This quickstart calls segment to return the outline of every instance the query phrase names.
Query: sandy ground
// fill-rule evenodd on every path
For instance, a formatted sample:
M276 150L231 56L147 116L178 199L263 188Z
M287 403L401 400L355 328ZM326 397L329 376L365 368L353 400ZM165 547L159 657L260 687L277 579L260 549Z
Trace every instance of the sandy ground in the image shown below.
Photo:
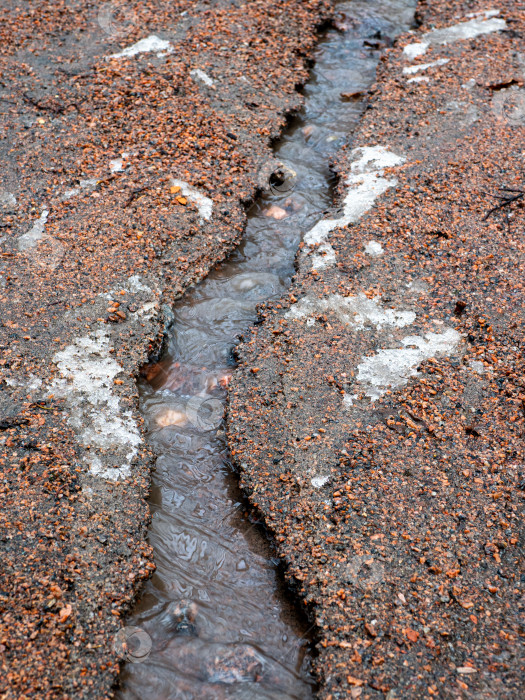
M489 3L436 1L419 5L420 28L387 52L365 117L350 149L339 156L340 199L329 220L309 234L298 258L298 274L288 297L261 310L263 322L241 348L241 366L231 392L229 439L248 494L274 533L290 579L316 625L319 655L316 662L323 698L520 698L523 691L523 599L519 552L523 482L524 369L523 364L523 197L485 218L493 207L524 190L525 7L512 0ZM111 642L142 580L152 573L151 552L145 542L150 456L144 448L134 378L141 363L159 348L170 303L228 253L242 235L246 207L272 154L268 142L284 128L284 114L301 104L295 87L306 79L305 62L328 4L317 0L82 3L66 0L50 3L9 3L2 16L0 63L0 295L1 299L0 484L0 698L109 697L119 664ZM440 32L461 22L469 27Z
M100 2L59 1L51 3L3 2L0 47L0 291L1 314L0 439L0 698L108 698L119 666L112 642L140 584L154 570L146 537L148 514L146 502L151 456L144 447L134 379L141 364L159 349L170 303L228 253L242 236L246 208L271 160L270 142L285 126L285 115L302 103L295 87L307 79L306 62L330 5L322 0L259 0Z
M435 0L418 6L419 29L402 37L383 59L369 107L351 145L338 156L339 200L331 215L307 234L298 258L298 272L288 296L261 309L262 323L244 340L230 396L229 441L244 487L274 533L293 584L316 625L319 654L315 661L323 698L521 698L524 686L523 651L523 450L525 399L523 339L525 259L525 6L509 0L488 3Z

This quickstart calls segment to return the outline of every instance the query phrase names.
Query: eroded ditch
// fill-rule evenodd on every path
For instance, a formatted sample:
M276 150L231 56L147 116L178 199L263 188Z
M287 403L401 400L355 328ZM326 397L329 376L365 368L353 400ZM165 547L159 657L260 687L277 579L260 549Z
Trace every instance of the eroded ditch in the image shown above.
M140 383L141 409L149 427L149 441L158 457L152 480L150 541L154 548L157 568L127 624L143 631L128 639L128 656L135 662L125 664L119 697L158 700L172 698L313 698L316 689L309 670L311 628L298 615L284 589L270 540L247 512L228 459L223 420L228 381L234 366L231 352L239 337L257 320L256 304L282 295L291 283L296 252L303 236L332 204L334 177L328 167L330 156L347 141L362 112L364 92L373 81L380 53L398 33L410 27L415 0L362 1L337 3L338 19L319 44L309 83L304 87L305 106L275 149L275 157L283 164L282 173L272 176L269 189L250 210L244 240L230 258L176 304L166 352L160 362L145 368L145 379Z

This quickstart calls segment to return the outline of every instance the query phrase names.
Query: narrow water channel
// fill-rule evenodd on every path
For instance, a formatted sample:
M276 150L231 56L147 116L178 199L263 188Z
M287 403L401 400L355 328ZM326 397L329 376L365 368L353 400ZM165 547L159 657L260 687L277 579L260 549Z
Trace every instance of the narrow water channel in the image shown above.
M327 31L317 50L310 80L304 89L305 106L274 151L277 159L283 163L284 177L273 177L271 190L250 209L245 239L231 257L176 305L167 350L159 363L145 368L145 379L140 383L141 409L149 427L149 441L158 456L154 473L150 503L152 518L150 533L157 568L127 624L143 629L151 640L151 651L143 662L125 664L119 697L144 700L240 698L244 700L268 698L312 698L316 692L309 669L311 631L297 615L283 587L271 543L247 512L228 460L223 420L228 381L234 368L231 351L240 335L256 321L256 304L283 294L292 280L294 258L302 237L332 204L334 178L328 167L330 157L350 136L364 108L360 95L373 81L381 50L412 23L415 0L360 0L337 3L338 27Z

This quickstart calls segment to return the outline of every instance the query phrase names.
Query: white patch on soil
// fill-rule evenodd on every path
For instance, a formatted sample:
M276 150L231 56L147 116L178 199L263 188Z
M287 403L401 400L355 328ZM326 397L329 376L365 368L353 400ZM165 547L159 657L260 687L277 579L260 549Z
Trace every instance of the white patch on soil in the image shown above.
M156 52L156 55L159 57L173 52L173 48L169 41L162 39L156 35L149 35L149 36L124 49L120 52L110 55L109 58L124 58L133 57L142 53Z
M320 488L324 486L329 481L329 477L327 476L317 476L310 479L311 483L314 488Z
M43 382L41 378L36 376L36 375L31 374L30 376L29 374L29 380L27 384L27 389L31 390L32 391L40 388L41 387Z
M6 191L0 191L0 206L4 208L9 212L15 210L17 205L17 200L15 196L11 193Z
M144 292L148 294L152 294L152 289L142 282L140 275L133 275L128 278L126 285L121 285L117 288L113 288L108 292L101 293L100 296L110 301L117 299L121 291L129 292L133 294L137 294L141 292Z
M372 257L378 257L384 255L384 250L382 246L379 242L375 241L370 241L365 244L364 248L366 254Z
M110 171L112 173L118 173L123 171L123 159L121 158L117 158L119 159L114 159L109 161Z
M144 304L138 309L137 313L141 316L146 320L148 320L154 316L158 310L158 301L152 301Z
M422 41L417 43L410 44L404 48L403 52L407 57L411 59L424 54L430 45L443 45L462 40L472 39L482 35L502 30L507 27L506 21L495 17L500 11L490 10L485 13L485 19L471 19L446 28L438 29L432 31L425 34L421 37Z
M409 336L402 339L402 348L381 349L373 356L364 358L357 368L357 381L361 384L366 386L366 395L373 400L377 399L389 389L399 388L407 383L409 378L418 374L416 367L425 360L438 356L446 356L455 350L460 342L461 336L455 329L447 329L442 334L428 333L423 337L419 336ZM347 401L347 405L351 405L352 401Z
M142 292L151 293L152 289L148 286L142 283L141 279L139 275L133 275L128 278L128 291L135 293Z
M345 297L338 294L333 294L325 298L318 299L309 297L305 297L293 305L285 315L286 318L297 319L313 316L320 313L333 312L341 322L352 327L358 331L368 326L379 328L386 326L404 327L413 323L417 315L411 311L398 311L394 309L388 309L381 306L379 297L370 299L360 292L357 296Z
M311 260L313 269L318 270L332 266L336 263L336 256L335 251L331 245L327 242L323 242L317 247L316 251Z
M211 198L207 197L184 181L176 179L172 179L171 184L176 187L180 187L182 195L194 203L195 203L198 209L201 220L210 220L212 216L213 206L213 201Z
M498 16L500 14L500 10L494 9L495 10L480 11L472 13L469 13L465 16L468 18L472 18L483 17L487 19Z
M19 237L17 244L20 251L25 251L36 246L41 239L46 237L45 227L49 214L49 210L43 210L40 218L36 221L28 232Z
M198 81L202 82L209 87L213 87L215 83L211 77L207 73L200 69L194 69L190 71L190 75Z
M99 181L96 179L85 179L80 181L78 187L67 190L63 193L62 199L65 200L69 199L80 194L83 189L89 189L95 187Z
M403 52L409 59L413 59L425 54L430 44L426 43L419 42L419 43L410 44L404 48Z
M397 166L405 162L405 158L389 151L384 146L374 146L355 149L351 154L356 158L351 165L351 171L346 181L348 188L347 194L343 201L343 215L336 219L324 219L318 222L304 237L304 242L309 246L324 244L331 231L337 228L346 226L351 223L356 223L374 204L377 198L387 190L397 184L397 178L388 179L382 176L384 168ZM332 248L330 254L331 264L335 263L335 253L331 254ZM314 262L319 263L318 256L314 256ZM325 268L329 263L323 265Z
M73 343L55 354L53 359L62 375L52 386L53 393L66 399L70 414L68 422L79 436L81 444L87 448L86 460L92 474L115 481L129 476L131 464L141 443L141 436L131 411L121 411L119 398L113 391L115 377L124 370L109 352L110 342L106 329L100 329L87 336L76 338ZM100 456L106 457L104 465Z
M358 398L358 394L344 394L343 399L343 405L346 409L347 408L351 407Z
M442 66L450 62L450 59L440 59L431 63L412 65L414 66L408 66L403 68L403 74L408 75L412 75L421 71L424 71L434 67Z
M470 90L470 89L474 88L476 84L476 80L473 78L471 78L465 83L461 85L462 88Z

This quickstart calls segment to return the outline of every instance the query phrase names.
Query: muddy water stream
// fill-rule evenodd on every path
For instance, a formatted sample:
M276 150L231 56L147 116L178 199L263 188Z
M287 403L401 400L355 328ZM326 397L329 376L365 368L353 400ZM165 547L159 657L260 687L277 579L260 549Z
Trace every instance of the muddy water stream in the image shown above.
M134 642L150 651L146 659L126 664L118 697L144 700L228 698L311 698L315 690L309 671L309 631L305 622L299 619L281 583L271 544L247 512L227 458L223 419L227 385L233 368L232 350L238 338L256 319L256 304L283 294L291 282L294 258L301 239L331 205L334 179L328 167L330 156L347 140L363 111L363 101L354 94L365 90L374 80L378 57L395 35L411 26L414 0L366 0L338 3L338 29L329 29L318 47L311 78L304 89L305 106L274 151L276 158L284 164L284 175L273 177L271 190L250 209L245 239L229 259L176 305L167 350L161 362L146 369L147 378L140 384L141 407L149 428L149 440L158 457L152 483L150 541L154 548L157 569L127 625L139 627L147 634L128 640L132 655Z

